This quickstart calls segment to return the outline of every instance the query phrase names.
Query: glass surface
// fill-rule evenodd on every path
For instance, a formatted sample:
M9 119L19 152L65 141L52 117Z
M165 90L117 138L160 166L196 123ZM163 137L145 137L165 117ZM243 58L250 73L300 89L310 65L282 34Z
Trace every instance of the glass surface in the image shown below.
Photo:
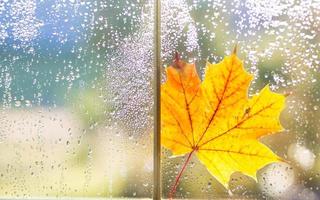
M250 87L249 96L253 95L262 89L268 83L273 91L283 93L291 93L287 100L287 105L280 118L285 130L275 135L264 137L261 141L269 147L280 156L286 159L289 163L277 163L269 165L258 171L258 182L238 172L232 175L229 189L225 189L194 156L183 174L175 196L179 198L200 198L204 199L225 198L256 199L320 199L320 193L319 137L320 81L319 75L320 35L320 2L313 0L308 1L272 0L238 0L234 1L218 0L193 1L187 0L178 0L174 1L162 1L162 57L164 65L171 65L174 55L174 51L178 51L183 59L197 64L199 74L203 78L206 61L218 63L223 57L230 54L237 43L238 45L238 55L244 62L245 68L255 77ZM173 157L171 152L163 148L162 171L162 189L163 197L167 199L169 191L187 156Z
M152 114L153 96L152 92L153 72L153 1L89 0L6 0L0 2L0 150L0 197L92 197L151 197L153 164L152 151Z
M134 1L112 0L0 0L0 186L0 198L37 197L106 197L135 198L152 196L153 150L152 142L153 120L154 44L154 0L138 0ZM240 173L232 174L229 189L223 187L193 155L183 175L175 195L177 198L204 199L227 198L254 199L320 199L319 133L320 85L319 71L320 59L320 3L316 0L237 0L233 1L221 0L161 0L161 58L164 66L172 63L175 52L179 52L183 60L196 63L199 74L203 78L206 61L217 63L238 44L238 55L244 62L245 68L256 77L250 87L249 96L256 93L268 83L273 91L289 94L286 108L280 117L286 131L262 139L263 143L289 162L271 164L258 171L258 182ZM162 149L162 195L165 199L186 157L172 157L170 151Z

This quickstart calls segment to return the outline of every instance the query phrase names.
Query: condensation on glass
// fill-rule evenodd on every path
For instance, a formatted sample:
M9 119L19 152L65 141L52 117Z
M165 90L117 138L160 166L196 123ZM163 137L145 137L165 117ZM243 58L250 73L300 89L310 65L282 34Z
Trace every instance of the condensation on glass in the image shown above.
M132 198L152 196L153 151L152 136L153 131L154 33L154 1L148 0L125 1L121 0L0 0L0 197L125 197ZM319 199L320 173L319 157L320 127L319 121L320 97L320 58L320 3L316 0L237 0L233 1L221 0L161 0L161 56L164 65L170 65L174 52L179 52L182 58L197 64L199 73L202 77L206 61L218 62L238 44L238 56L244 60L246 69L256 76L249 90L252 96L268 83L274 91L291 93L287 101L287 106L281 117L285 131L276 135L264 138L263 142L289 162L285 164L270 164L258 172L258 182L239 173L232 175L229 190L222 187L194 157L183 175L176 194L177 198L198 198L209 199L231 197L245 199L265 198L284 199ZM185 157L171 157L171 152L162 149L162 192L165 199Z
M244 62L245 68L256 77L250 87L250 96L258 92L264 85L270 84L272 91L291 94L287 99L287 106L281 117L281 121L286 130L281 133L263 138L261 141L289 162L272 164L258 171L258 182L240 173L232 174L229 190L220 185L194 155L183 175L176 194L176 198L201 198L205 199L224 198L257 199L320 199L320 180L319 175L320 171L319 158L320 127L319 123L320 95L320 2L315 0L299 1L283 0L238 0L234 1L218 0L193 1L185 0L177 0L175 1L162 1L161 19L162 31L162 58L164 64L169 65L172 61L174 51L178 51L184 59L197 64L199 73L203 78L206 61L219 62L225 55L229 55L238 43L238 55ZM164 198L168 198L168 193L186 157L172 157L171 152L163 149L162 166L162 194Z
M153 1L89 0L6 0L0 2L0 150L0 197L114 197L152 197L153 148L151 136L153 131L152 113L153 99L153 27Z

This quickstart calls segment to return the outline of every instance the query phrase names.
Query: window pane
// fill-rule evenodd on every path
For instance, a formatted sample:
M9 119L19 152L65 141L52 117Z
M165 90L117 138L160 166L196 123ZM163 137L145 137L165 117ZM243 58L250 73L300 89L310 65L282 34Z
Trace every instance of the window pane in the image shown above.
M9 0L0 2L0 102L1 106L0 129L0 197L40 197L44 196L61 197L81 196L90 197L151 197L152 177L152 114L153 96L152 92L153 66L153 1L73 0L56 0L52 1L32 0Z
M182 59L196 63L201 80L203 80L206 61L218 63L226 56L231 54L236 44L238 44L237 56L244 61L244 68L255 76L249 88L249 97L259 92L265 85L269 84L272 91L280 93L290 93L286 101L286 107L281 115L280 120L285 130L276 134L265 137L260 140L281 157L288 161L288 163L275 163L267 166L257 172L257 182L241 173L233 173L227 189L213 177L199 160L196 155L192 155L191 159L182 175L175 196L179 198L201 198L206 199L230 197L249 199L273 198L278 199L319 199L319 175L320 169L318 164L319 158L319 111L320 101L319 90L320 86L319 71L319 56L320 4L316 1L262 1L251 0L223 1L217 0L209 1L198 1L180 0L176 1L162 1L162 49L163 61L165 65L171 65L175 50L179 52ZM162 147L163 154L162 167L162 175L163 197L167 197L183 164L187 158L187 154L179 157L172 156L172 151ZM225 158L221 152L220 159Z

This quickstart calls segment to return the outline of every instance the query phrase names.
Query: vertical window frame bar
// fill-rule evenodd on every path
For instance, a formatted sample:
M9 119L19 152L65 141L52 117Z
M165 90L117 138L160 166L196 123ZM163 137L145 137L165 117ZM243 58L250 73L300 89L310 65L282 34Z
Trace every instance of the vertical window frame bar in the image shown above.
M161 91L160 93L161 87L161 9L161 0L155 0L154 4L154 41L155 47L154 57L155 61L154 78L154 142L154 153L153 157L154 161L153 184L153 200L161 200L161 174L160 176L161 168L161 136L160 138L161 130L161 103L160 105L161 97Z

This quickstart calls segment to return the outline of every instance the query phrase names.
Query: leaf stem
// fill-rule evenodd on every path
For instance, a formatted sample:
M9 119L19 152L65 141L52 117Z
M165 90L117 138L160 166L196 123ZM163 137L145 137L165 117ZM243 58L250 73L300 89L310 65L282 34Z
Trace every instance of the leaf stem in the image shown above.
M168 196L169 196L169 199L172 200L176 191L178 185L181 177L186 167L190 160L192 155L195 150L193 150L193 151L189 153L187 158L184 163L180 171L177 176L176 176L174 185L172 186Z

